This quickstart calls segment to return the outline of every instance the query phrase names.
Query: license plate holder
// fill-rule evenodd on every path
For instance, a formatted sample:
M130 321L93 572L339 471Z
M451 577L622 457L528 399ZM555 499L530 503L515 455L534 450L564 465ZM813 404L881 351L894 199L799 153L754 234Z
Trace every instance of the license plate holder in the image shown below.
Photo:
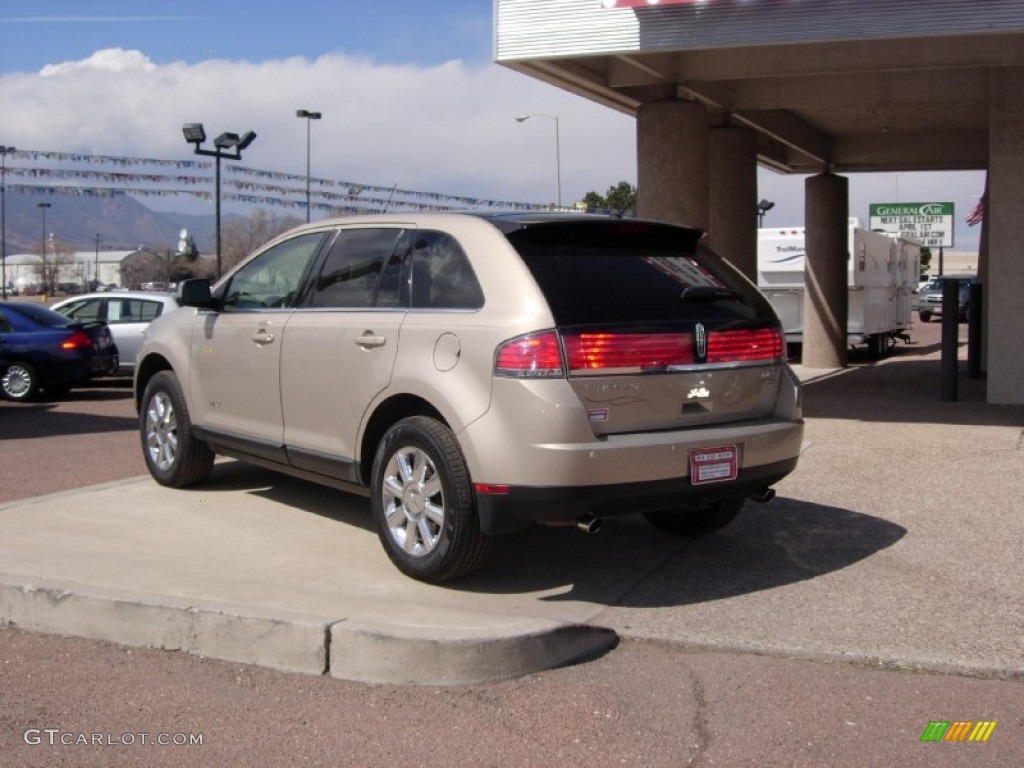
M689 454L689 460L690 478L693 485L700 485L735 480L738 475L738 449L736 444L729 444L702 448L690 449Z

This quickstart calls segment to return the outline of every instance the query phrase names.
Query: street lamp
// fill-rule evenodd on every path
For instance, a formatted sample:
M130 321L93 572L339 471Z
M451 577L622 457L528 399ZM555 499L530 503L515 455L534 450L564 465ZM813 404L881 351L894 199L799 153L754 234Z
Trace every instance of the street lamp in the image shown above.
M560 209L562 202L561 188L560 155L559 120L558 115L553 115L540 113L523 114L516 117L516 121L521 123L533 117L543 117L553 120L555 128L555 143L556 175L557 204Z
M775 205L775 203L766 199L762 199L757 203L758 217L758 226L760 229L763 225L764 217L767 211L771 210Z
M0 283L3 299L7 299L6 256L6 232L5 209L5 187L6 165L6 155L15 151L13 146L0 146Z
M202 123L185 123L182 128L186 142L194 145L194 154L215 157L215 230L217 269L217 279L221 277L222 270L221 247L221 176L220 169L221 159L234 160L241 160L241 151L247 148L256 137L256 132L249 131L240 137L234 133L223 132L214 139L214 150L203 149L199 146L207 139ZM233 154L226 154L224 150L234 150Z
M41 202L36 205L41 210L42 222L42 271L43 293L48 295L50 292L47 278L46 257L46 210L53 205L47 202Z
M296 111L297 118L307 118L306 185L306 218L307 224L310 220L310 131L311 121L321 119L322 115L320 112L301 109Z

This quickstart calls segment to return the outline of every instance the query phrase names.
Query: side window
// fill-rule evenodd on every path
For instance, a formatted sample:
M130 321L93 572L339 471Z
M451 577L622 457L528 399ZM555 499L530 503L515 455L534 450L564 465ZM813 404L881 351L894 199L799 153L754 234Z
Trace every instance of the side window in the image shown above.
M391 263L396 244L404 230L396 228L355 228L340 230L315 280L310 300L310 306L329 308L361 308L373 306L377 288L382 272L393 274L394 269ZM400 273L401 261L397 266Z
M412 254L411 296L413 308L456 309L478 309L483 306L483 293L466 256L460 245L451 236L439 232L423 231L418 233Z
M101 311L103 299L90 299L80 301L66 308L62 313L68 317L76 320L85 322L94 321L102 317Z
M10 323L4 315L2 311L0 311L0 333L12 333L13 329Z
M324 236L321 231L297 236L276 245L261 253L243 266L232 276L223 293L224 307L227 311L260 308L277 308L290 306L299 289L303 274Z
M107 323L127 323L150 322L161 314L163 306L160 302L137 299L122 299L109 299L107 314Z

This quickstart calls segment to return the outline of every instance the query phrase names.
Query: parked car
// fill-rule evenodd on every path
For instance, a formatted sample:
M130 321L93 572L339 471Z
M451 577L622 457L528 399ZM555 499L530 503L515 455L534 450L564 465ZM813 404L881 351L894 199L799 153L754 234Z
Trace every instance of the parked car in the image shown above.
M55 397L94 378L111 374L118 368L118 351L106 323L101 321L89 322L74 321L41 305L21 302L0 302L0 395L10 400L21 401L32 399L40 389Z
M83 321L103 320L108 324L119 351L120 364L118 372L129 375L134 371L135 362L144 334L151 321L165 313L178 309L179 305L175 295L141 291L137 292L99 292L75 297L58 302L51 307L54 311L73 319Z
M296 228L265 245L212 287L207 280L189 280L181 285L182 310L156 319L146 334L134 376L144 458L155 481L176 488L201 483L219 453L369 496L378 535L390 559L407 575L433 583L460 577L480 566L493 534L519 532L531 524L572 525L594 532L606 516L643 513L654 526L681 536L711 532L731 522L747 499L769 500L772 486L796 467L803 430L799 383L786 363L783 330L770 304L752 284L701 243L699 230L640 220L569 214L470 215L402 213L319 221Z
M919 317L923 322L929 322L933 316L942 316L942 304L943 284L946 279L955 279L959 282L958 311L959 321L964 322L967 318L969 303L969 286L977 280L976 275L955 275L957 276L934 277L929 279L919 291L917 302L917 309Z

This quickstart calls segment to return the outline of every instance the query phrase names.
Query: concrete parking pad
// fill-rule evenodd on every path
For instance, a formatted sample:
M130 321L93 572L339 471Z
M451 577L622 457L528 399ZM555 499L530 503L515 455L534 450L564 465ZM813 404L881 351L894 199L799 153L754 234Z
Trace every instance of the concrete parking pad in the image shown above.
M144 477L0 506L0 622L38 631L85 636L369 682L452 684L514 677L606 651L621 637L665 640L695 646L987 676L1024 678L1024 557L1020 500L1024 498L1024 408L937 401L937 351L910 349L883 362L834 372L799 370L806 386L807 434L801 463L770 505L749 504L733 526L701 540L674 539L636 519L610 520L596 537L568 529L543 529L499 539L481 572L452 585L432 586L410 580L394 569L371 531L368 501L230 461L219 462L209 483L189 491L168 490Z

